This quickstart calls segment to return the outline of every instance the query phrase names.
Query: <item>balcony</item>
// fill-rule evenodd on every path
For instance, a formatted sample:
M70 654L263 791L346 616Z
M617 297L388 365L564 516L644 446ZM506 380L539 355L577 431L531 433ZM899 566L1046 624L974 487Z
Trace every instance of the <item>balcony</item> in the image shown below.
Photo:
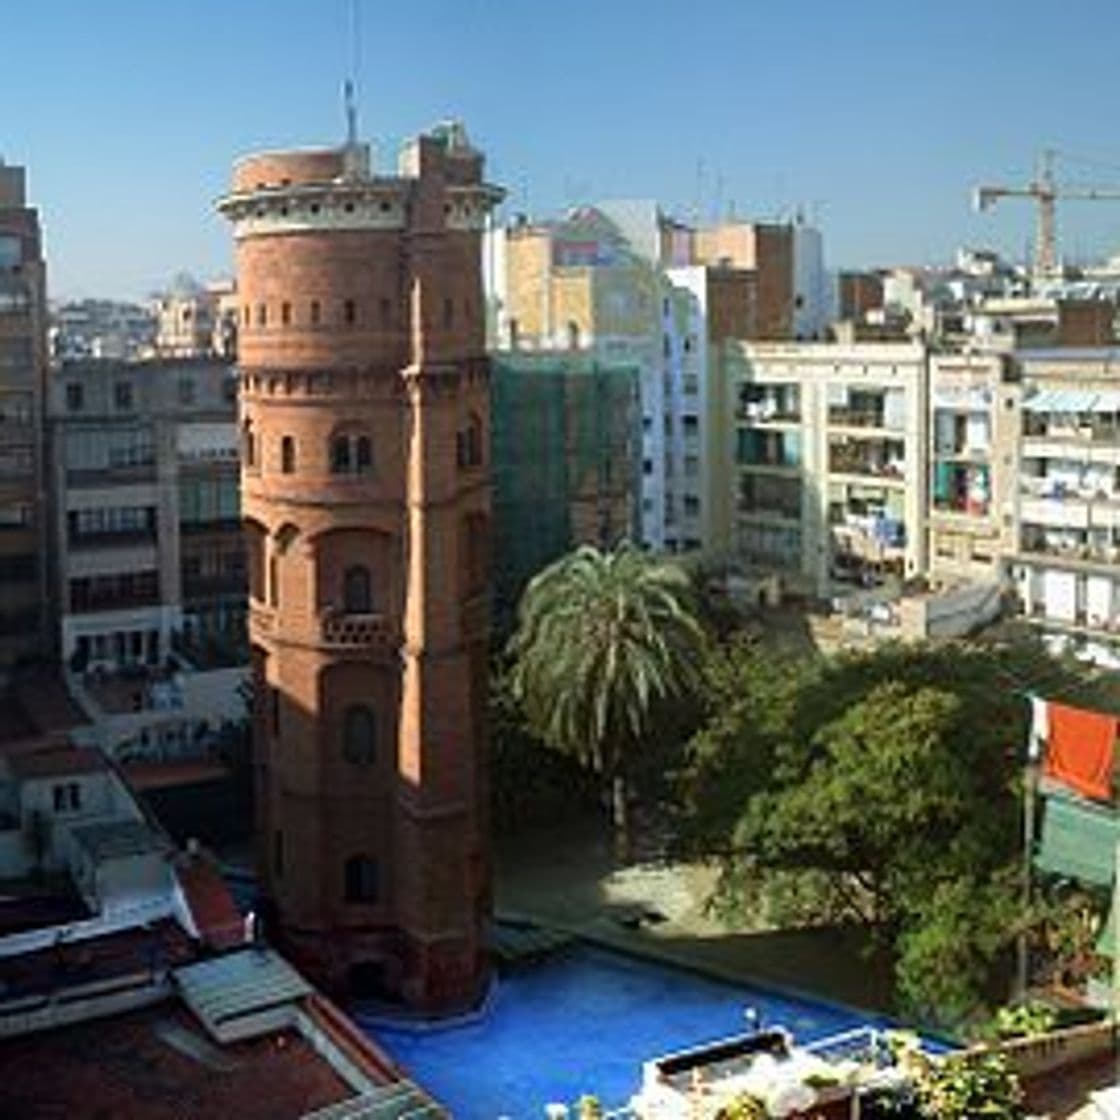
M69 595L70 612L75 613L102 612L159 606L161 601L158 575L154 570L104 576L80 577L70 580Z
M869 428L882 429L886 427L884 410L880 408L876 409L830 406L828 410L828 425L836 427Z
M905 473L905 448L901 440L874 439L831 440L829 447L829 472L833 474L844 474L888 480L903 481Z
M1120 441L1120 425L1102 420L1087 420L1073 416L1064 421L1056 421L1054 418L1025 412L1024 416L1023 437L1046 440L1117 445Z
M320 636L322 644L329 647L360 648L387 648L393 644L395 636L387 615L383 613L347 613L336 610L327 610L320 614Z
M183 575L182 584L182 592L185 599L198 599L222 596L234 596L247 597L248 591L247 574L243 571L238 573L226 573L195 575Z
M112 531L93 533L80 533L71 531L68 535L68 546L74 550L105 550L143 546L155 546L157 542L157 533L154 527L150 528L122 531Z
M1022 528L1021 547L1023 552L1030 555L1051 557L1066 563L1094 565L1115 565L1120 563L1120 532L1105 539L1088 539L1085 534L1076 531L1056 532L1037 525L1024 524Z

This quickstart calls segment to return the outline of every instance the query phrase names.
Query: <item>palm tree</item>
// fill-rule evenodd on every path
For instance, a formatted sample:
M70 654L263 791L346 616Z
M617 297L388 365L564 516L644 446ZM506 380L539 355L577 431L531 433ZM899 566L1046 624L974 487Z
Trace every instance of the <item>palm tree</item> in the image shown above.
M698 687L706 636L693 610L692 581L677 564L650 557L625 541L610 553L585 544L546 568L529 583L519 604L518 627L509 644L512 661L510 686L531 731L549 745L576 755L583 763L604 774L611 786L612 815L621 855L628 855L628 769L647 734L659 704L689 695Z

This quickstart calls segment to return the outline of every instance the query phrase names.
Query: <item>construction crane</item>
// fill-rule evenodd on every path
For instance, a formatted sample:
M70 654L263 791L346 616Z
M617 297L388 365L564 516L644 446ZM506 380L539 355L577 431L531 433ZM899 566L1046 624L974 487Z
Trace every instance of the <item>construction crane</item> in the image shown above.
M1058 188L1054 175L1055 150L1047 149L1042 153L1035 178L1024 186L982 185L976 188L974 196L975 209L982 212L993 206L1000 198L1023 197L1036 199L1038 209L1035 254L1035 272L1042 275L1052 275L1058 271L1058 259L1056 239L1056 200L1120 200L1120 188L1104 187L1077 188Z

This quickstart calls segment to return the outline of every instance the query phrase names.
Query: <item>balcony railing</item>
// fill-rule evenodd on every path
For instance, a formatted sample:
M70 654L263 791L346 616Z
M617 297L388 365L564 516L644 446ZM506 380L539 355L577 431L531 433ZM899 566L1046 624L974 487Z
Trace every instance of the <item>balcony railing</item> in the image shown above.
M799 520L801 516L801 506L799 501L795 503L763 502L740 498L737 504L737 511L741 514L783 518L793 520Z
M1044 439L1058 441L1077 441L1082 442L1120 444L1120 425L1101 423L1073 424L1054 424L1029 418L1024 421L1023 434L1025 438Z
M1025 527L1022 539L1022 550L1027 553L1048 556L1070 561L1079 561L1089 563L1115 564L1120 563L1120 543L1108 544L1092 544L1085 542L1068 541L1047 539L1045 536L1031 532L1029 527Z
M831 448L829 456L829 471L833 473L858 475L870 477L900 480L904 478L904 469L902 464L877 460L847 448Z
M247 575L243 572L203 576L184 576L182 583L183 596L187 598L200 598L218 595L234 595L247 596L248 592Z
M322 643L328 646L361 648L366 647L389 646L394 638L388 617L383 613L348 613L336 610L327 610L320 615L320 634Z
M828 423L832 426L868 428L885 428L885 413L881 410L853 409L833 406L828 409Z
M78 550L97 550L134 547L148 545L154 546L157 542L157 534L155 528L123 531L92 533L77 533L71 532L68 536L68 542L71 549Z

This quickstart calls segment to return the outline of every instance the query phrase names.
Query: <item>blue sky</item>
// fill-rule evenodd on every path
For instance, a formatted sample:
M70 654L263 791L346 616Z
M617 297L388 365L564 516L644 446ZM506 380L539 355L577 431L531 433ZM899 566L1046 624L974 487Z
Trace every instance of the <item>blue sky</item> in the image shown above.
M920 0L903 3L767 0L404 0L359 0L361 125L386 165L403 137L447 115L459 115L488 154L491 177L510 188L511 207L543 214L595 197L652 197L686 215L734 206L739 215L770 217L802 205L821 225L830 264L849 266L946 260L959 243L989 243L1019 257L1033 229L1033 206L1009 201L983 217L969 210L970 187L979 180L1024 180L1043 145L1070 154L1060 173L1070 183L1120 184L1120 148L1114 77L1120 42L1114 0ZM34 201L43 211L54 295L143 295L183 268L203 278L229 271L229 236L212 209L236 156L254 148L331 142L343 134L340 87L349 59L349 0L41 0L6 7L0 27L0 157L28 166ZM1063 249L1082 258L1120 253L1120 203L1070 203L1058 210Z

